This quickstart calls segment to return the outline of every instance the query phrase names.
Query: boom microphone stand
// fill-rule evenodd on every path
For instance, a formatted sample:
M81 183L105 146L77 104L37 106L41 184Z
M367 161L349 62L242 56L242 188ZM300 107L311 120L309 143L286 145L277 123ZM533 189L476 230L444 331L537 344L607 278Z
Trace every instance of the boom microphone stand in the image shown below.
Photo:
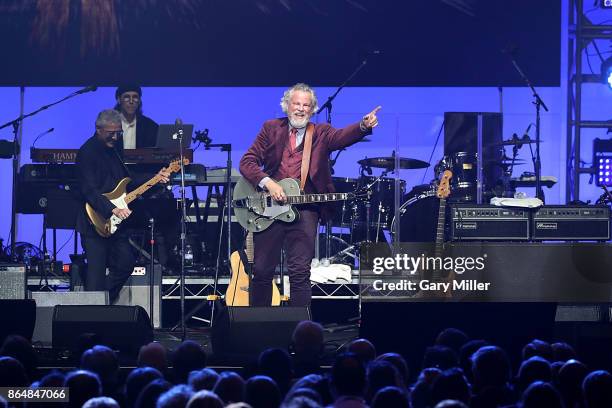
M333 101L344 87L364 68L368 61L368 58L372 55L376 55L380 54L380 51L376 50L367 54L357 67L326 101L319 109L316 113L318 115L324 110L326 110L326 122L331 125L332 121L332 115ZM326 226L326 233L325 237L326 243L326 257L331 257L331 221L328 220ZM331 159L331 173L334 174L333 167L340 153L340 151L332 161ZM370 207L369 202L366 205L366 217L369 217L370 213ZM318 231L317 236L318 238Z
M515 50L503 51L507 53L514 67L524 81L531 90L534 98L533 104L535 105L536 111L536 147L535 158L533 158L536 187L536 197L544 201L544 195L541 186L541 170L540 147L540 109L543 108L548 112L549 110L544 102L528 78L521 69L514 56Z

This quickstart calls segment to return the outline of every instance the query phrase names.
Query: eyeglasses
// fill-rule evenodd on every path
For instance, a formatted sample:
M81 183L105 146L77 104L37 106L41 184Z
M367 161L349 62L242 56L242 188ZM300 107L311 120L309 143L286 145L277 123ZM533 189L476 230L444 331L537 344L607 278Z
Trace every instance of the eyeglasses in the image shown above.
M115 138L120 138L123 136L123 132L122 130L116 131L108 131L104 129L102 129L106 135Z
M136 95L123 95L125 96L121 96L121 100L125 102L129 102L132 101L137 102L140 100L140 96Z

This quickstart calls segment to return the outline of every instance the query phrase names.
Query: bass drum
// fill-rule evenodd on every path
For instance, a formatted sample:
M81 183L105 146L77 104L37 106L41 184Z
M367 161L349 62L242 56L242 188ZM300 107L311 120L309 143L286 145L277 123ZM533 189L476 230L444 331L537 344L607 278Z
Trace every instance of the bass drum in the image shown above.
M439 207L439 200L436 196L435 187L429 184L422 184L414 187L404 198L403 202L407 203L400 212L400 219L399 223L400 233L400 240L403 242L435 242Z

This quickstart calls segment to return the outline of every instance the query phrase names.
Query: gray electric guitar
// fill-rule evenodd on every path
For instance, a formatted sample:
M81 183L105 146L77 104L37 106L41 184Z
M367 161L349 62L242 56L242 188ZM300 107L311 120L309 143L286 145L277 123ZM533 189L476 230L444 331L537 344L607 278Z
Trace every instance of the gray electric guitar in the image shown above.
M234 189L232 201L236 218L242 227L251 232L260 232L266 229L276 221L291 223L298 219L299 214L294 205L339 201L357 198L361 196L367 197L368 193L332 193L306 194L300 191L299 180L287 178L278 182L283 189L288 199L284 202L275 201L266 191L257 191L243 176L237 183Z

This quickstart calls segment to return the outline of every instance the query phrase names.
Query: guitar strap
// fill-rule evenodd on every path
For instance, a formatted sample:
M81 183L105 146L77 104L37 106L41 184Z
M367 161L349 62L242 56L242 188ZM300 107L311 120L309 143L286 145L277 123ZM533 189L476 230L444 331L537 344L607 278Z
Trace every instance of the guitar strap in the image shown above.
M308 123L304 139L304 146L302 155L300 185L300 190L303 191L305 186L308 175L311 154L312 146L312 139L314 131L314 124Z
M242 249L238 251L239 255L240 255L241 261L250 280L251 276L251 264L248 259L247 255L244 249Z

